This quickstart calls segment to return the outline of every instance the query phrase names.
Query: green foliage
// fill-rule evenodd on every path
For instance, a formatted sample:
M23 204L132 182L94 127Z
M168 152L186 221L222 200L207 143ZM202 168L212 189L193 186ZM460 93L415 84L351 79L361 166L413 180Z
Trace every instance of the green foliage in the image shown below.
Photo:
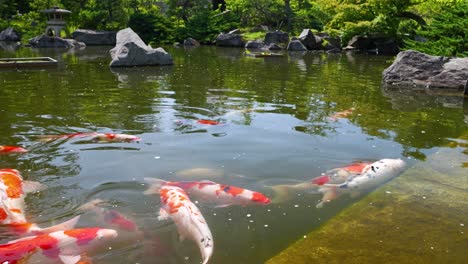
M468 55L468 2L464 1L460 2L452 3L447 3L437 16L435 16L428 26L422 29L417 31L418 35L428 40L425 42L419 42L409 39L405 39L405 49L414 49L426 53L435 55L467 57Z
M153 10L153 11L141 13L136 13L131 16L127 26L131 27L146 43L168 43L173 41L173 33L174 29L168 18L164 16L157 10Z

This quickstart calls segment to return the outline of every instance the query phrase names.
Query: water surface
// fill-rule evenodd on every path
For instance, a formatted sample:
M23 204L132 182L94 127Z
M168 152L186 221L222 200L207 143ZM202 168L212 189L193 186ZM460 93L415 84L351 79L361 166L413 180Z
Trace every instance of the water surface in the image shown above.
M83 212L78 209L83 203L96 198L108 201L107 207L117 210L135 221L145 234L142 238L124 232L111 247L95 253L99 263L201 263L198 249L192 241L179 242L177 232L171 221L158 221L159 198L141 194L146 189L142 178L149 177L176 180L210 180L263 192L275 198L268 185L290 182L294 183L310 179L329 169L343 166L355 161L388 158L402 158L411 166L439 150L467 131L467 127L462 98L451 100L381 90L381 72L390 65L391 57L357 54L291 53L281 58L246 58L241 49L202 47L193 49L167 48L174 58L175 66L110 69L108 47L89 47L82 51L36 50L23 48L15 52L0 51L0 57L51 56L59 61L59 66L43 70L1 70L0 78L0 145L21 145L30 151L23 155L0 156L0 167L17 168L26 179L40 182L49 186L48 190L27 197L28 218L45 226L82 214L81 226L102 226L90 212ZM321 196L313 193L299 193L290 200L266 206L212 208L209 204L197 203L214 233L215 251L211 263L262 263L360 198L343 197L320 209L314 208ZM125 133L141 136L140 143L100 143L77 139L40 142L36 136L47 134L65 134L91 131ZM347 118L329 119L334 113L352 108L356 109ZM200 119L217 120L221 125L212 126L196 123ZM212 173L198 175L192 170L199 168Z

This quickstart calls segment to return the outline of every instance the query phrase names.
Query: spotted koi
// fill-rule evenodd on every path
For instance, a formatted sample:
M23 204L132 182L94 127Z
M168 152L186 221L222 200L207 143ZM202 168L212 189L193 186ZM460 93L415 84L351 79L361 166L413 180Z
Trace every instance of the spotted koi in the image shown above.
M159 217L160 220L171 218L175 222L179 235L181 241L187 238L196 242L200 250L202 258L203 264L207 263L212 255L214 246L212 234L207 223L199 209L196 206L189 198L186 192L182 188L175 186L166 186L159 187L159 194L162 206Z
M229 185L220 184L210 181L186 181L174 182L151 178L145 178L145 181L151 184L150 188L145 192L146 194L157 193L161 186L175 186L181 188L198 199L206 201L215 202L219 207L223 207L233 205L241 205L243 206L257 204L261 204L265 205L270 203L270 199L262 193L253 191L238 187Z
M60 224L46 228L41 228L35 224L28 222L25 216L25 204L24 200L27 193L38 191L44 189L43 185L36 182L24 181L18 170L12 169L0 169L0 224L6 226L11 231L18 235L47 233L66 229L73 228L79 220L79 216Z
M41 259L40 263L45 262L49 262L53 260L66 264L88 263L82 259L83 255L89 250L94 248L107 241L117 237L117 232L111 229L89 228L83 228L81 229L71 229L64 231L58 231L48 234L26 237L0 245L0 263L16 264L23 263L31 258Z

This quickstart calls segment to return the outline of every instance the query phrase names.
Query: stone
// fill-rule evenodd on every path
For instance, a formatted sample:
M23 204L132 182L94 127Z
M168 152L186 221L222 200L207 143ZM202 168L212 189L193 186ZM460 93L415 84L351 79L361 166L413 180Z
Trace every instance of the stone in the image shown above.
M15 51L21 47L21 43L20 42L10 41L0 41L0 49L2 49L8 51L13 52Z
M399 51L398 43L395 39L376 34L368 36L354 36L347 44L346 50L372 51L378 54L382 54L389 55L397 54Z
M84 43L87 45L115 45L116 43L116 32L114 31L102 31L94 30L80 29L76 29L72 34L72 38L76 40Z
M245 43L240 34L228 34L222 33L216 37L216 45L218 46L237 47L244 47Z
M246 49L263 49L264 47L264 43L261 41L248 41L245 46Z
M0 41L21 41L21 39L19 35L12 27L8 27L8 28L0 32Z
M265 48L269 50L284 50L284 47L278 44L274 43L269 43Z
M267 44L272 43L280 44L284 44L286 45L289 41L289 35L288 33L276 30L276 31L271 32L267 32L265 36L264 42Z
M326 51L328 54L336 54L341 53L341 49L337 48L332 48L334 49L330 49Z
M321 38L314 35L310 29L304 29L301 33L298 38L305 47L309 50L317 50L321 49L321 42L322 42Z
M383 71L383 84L388 85L418 89L436 89L441 91L454 92L463 92L467 90L468 74L468 58L454 58L428 55L423 53L411 50L407 50L399 53L392 65Z
M111 67L145 66L164 65L172 65L173 61L172 56L162 48L154 49L146 45L140 37L130 28L122 29L117 33L116 42L116 46L110 50L112 60L110 64Z
M186 46L198 46L201 44L198 41L192 38L188 38L184 40L183 45Z
M29 44L34 48L82 48L86 47L86 44L82 42L77 41L73 39L64 39L57 37L53 37L43 34L43 35L35 37L29 40Z
M290 41L286 49L289 51L307 51L307 49L300 40L296 39L294 39Z

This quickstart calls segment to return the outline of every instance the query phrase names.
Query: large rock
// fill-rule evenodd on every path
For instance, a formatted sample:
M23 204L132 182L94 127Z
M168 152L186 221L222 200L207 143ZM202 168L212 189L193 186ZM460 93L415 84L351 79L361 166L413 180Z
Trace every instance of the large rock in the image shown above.
M20 41L21 39L19 35L13 28L10 27L0 32L0 41Z
M271 32L267 32L265 36L264 42L267 44L271 43L280 44L284 44L286 45L289 41L289 35L288 33L276 30L276 31Z
M391 66L384 70L383 75L383 81L384 85L389 85L403 87L409 87L423 89L427 89L436 88L444 91L457 92L462 92L467 89L468 75L468 58L453 58L429 55L411 50L407 50L399 53Z
M173 60L170 54L166 52L163 48L154 49L146 45L140 37L130 28L120 30L117 34L116 45L110 52L112 59L110 66L115 67L141 66L150 65L173 65Z
M87 45L115 45L116 43L116 32L112 31L102 31L92 30L82 29L78 29L72 33L72 38L76 40L84 43Z
M82 48L86 47L86 44L77 41L73 39L64 39L57 37L51 37L43 34L43 35L38 36L33 38L29 40L29 45L30 43L31 47L38 48Z
M395 39L377 35L371 35L369 36L354 36L347 44L346 50L351 50L368 51L372 50L379 54L386 54L388 55L397 54L399 50L398 44Z
M321 49L321 42L322 42L321 38L314 35L310 29L304 29L301 33L298 38L305 47L309 50L317 50Z
M307 51L307 49L300 40L296 39L294 39L290 41L287 47L287 50L290 51Z
M240 34L228 34L222 33L216 37L216 45L218 46L237 47L244 47L245 43Z
M192 38L188 38L184 40L183 45L186 46L198 46L201 44L198 41Z
M253 40L255 41L248 41L245 46L246 49L263 49L265 46L263 42L261 41Z

